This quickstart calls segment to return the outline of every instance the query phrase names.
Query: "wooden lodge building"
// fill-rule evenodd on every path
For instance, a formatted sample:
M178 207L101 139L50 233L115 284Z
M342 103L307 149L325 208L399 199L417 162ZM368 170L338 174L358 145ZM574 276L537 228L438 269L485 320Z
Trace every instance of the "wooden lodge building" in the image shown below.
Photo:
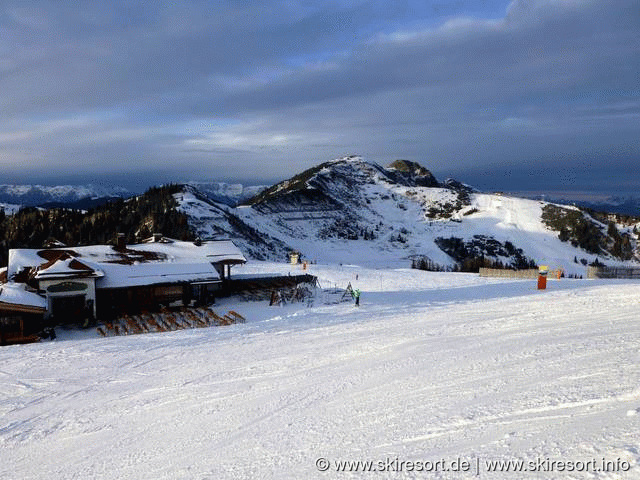
M5 280L9 283L0 284L0 331L6 337L12 332L26 337L41 330L45 325L82 322L89 318L110 319L122 313L150 309L179 300L186 305L194 301L209 302L230 276L232 266L246 263L246 258L232 241L184 242L155 235L149 239L137 245L125 245L121 236L115 246L103 245L10 250ZM8 339L0 338L1 343Z

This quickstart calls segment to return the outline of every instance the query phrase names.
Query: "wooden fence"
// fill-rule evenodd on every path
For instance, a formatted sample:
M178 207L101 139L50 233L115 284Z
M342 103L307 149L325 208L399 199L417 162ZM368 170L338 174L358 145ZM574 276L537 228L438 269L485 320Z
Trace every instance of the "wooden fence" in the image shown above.
M515 270L505 269L479 268L479 275L482 277L496 277L501 278L524 279L536 279L539 274L539 269L533 269ZM549 270L547 278L561 279L562 271L557 269L555 270Z
M597 267L591 266L587 268L587 278L594 279L640 279L640 267L622 267L604 266L606 267L599 266Z
M254 300L269 299L274 290L288 289L293 290L300 284L309 284L312 286L317 286L317 277L309 274L304 274L300 275L275 276L267 277L259 277L244 279L236 279L226 280L223 284L222 289L215 293L220 297L235 295L239 295L244 297L249 300Z

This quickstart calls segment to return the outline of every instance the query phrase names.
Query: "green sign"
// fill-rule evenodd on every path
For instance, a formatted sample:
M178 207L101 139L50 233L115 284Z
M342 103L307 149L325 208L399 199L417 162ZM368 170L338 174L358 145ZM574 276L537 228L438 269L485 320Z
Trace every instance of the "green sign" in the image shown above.
M81 291L87 290L87 285L83 283L75 282L64 282L58 284L52 285L47 288L47 292L52 293L70 292Z

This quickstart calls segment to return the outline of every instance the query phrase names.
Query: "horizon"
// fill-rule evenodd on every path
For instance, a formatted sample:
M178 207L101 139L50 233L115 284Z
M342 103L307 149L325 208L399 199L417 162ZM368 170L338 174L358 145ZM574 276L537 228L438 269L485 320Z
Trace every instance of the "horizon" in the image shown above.
M484 172L476 179L471 178L477 171L470 172L468 177L455 177L434 172L426 166L417 162L431 172L440 183L450 178L459 181L476 189L481 193L502 193L515 196L530 198L546 196L553 200L590 202L605 201L612 198L631 199L640 197L640 190L629 188L610 188L602 187L584 188L584 185L575 184L567 185L550 184L546 187L534 181L514 190L511 184L498 181L494 183L490 172ZM257 177L251 178L246 177L208 178L181 178L177 176L154 182L150 182L148 176L142 177L148 181L140 182L140 178L136 177L115 175L87 178L75 177L50 178L39 182L35 181L31 183L7 182L2 182L0 176L0 186L13 186L20 187L41 186L46 188L65 187L95 187L111 190L121 189L132 194L141 194L151 188L171 184L215 184L240 185L244 188L251 187L268 187L287 180L303 171L292 172L288 177L271 179ZM392 161L384 164L377 163L383 167L388 167ZM323 161L308 168L311 168L326 161ZM535 177L529 173L529 178Z
M452 178L470 186L485 194L499 193L517 197L551 201L599 203L617 199L626 200L632 200L640 198L640 192L636 190L604 189L585 189L575 188L559 189L551 187L546 189L517 189L501 188L486 184L482 187L463 178L434 175L439 182ZM136 189L127 186L123 183L103 182L63 182L11 183L0 183L0 187L8 186L25 187L41 186L46 188L65 187L77 188L84 187L96 187L111 190L123 189L128 194L140 195L151 188L171 184L181 185L186 184L216 184L239 185L244 188L253 187L268 187L287 180L291 177L270 181L241 178L213 179L182 179L176 178L165 181L147 185ZM301 172L294 172L292 176Z

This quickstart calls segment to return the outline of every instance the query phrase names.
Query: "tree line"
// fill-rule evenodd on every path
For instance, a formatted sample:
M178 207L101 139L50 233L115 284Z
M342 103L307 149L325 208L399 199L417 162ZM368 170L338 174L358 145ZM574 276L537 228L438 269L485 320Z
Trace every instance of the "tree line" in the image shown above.
M7 215L0 209L0 266L6 266L8 262L8 250L15 248L41 248L48 242L56 240L68 246L72 246L113 243L117 233L125 234L126 243L135 243L156 233L181 240L193 240L195 236L189 226L187 216L177 210L177 203L172 194L182 192L182 186L173 184L151 188L141 195L127 199L119 199L86 211L61 208L43 209L32 207L24 208L12 215Z

